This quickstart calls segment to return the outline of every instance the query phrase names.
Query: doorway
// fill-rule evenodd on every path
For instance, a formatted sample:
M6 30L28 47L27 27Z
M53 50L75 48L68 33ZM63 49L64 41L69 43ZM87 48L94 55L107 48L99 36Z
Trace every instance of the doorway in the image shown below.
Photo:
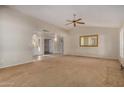
M44 39L44 54L52 54L52 40L50 39Z

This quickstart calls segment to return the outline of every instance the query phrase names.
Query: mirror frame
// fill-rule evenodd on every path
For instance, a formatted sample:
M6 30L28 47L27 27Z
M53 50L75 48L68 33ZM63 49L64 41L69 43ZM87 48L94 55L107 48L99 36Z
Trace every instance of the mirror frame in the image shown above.
M80 40L79 41L80 47L98 47L98 34L94 35L88 35L80 36ZM97 44L95 45L81 45L81 38L85 38L83 37L96 37L97 39Z

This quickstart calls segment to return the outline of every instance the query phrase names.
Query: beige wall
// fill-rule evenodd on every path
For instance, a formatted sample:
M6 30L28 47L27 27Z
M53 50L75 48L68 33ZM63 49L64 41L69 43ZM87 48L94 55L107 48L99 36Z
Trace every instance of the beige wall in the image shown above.
M91 27L84 27L80 28L75 28L71 30L70 31L70 32L65 43L66 43L65 51L64 54L71 55L87 56L95 57L106 58L117 59L119 54L119 29L113 28ZM99 47L80 47L79 44L79 37L83 35L92 35L94 34L98 34L99 36Z
M65 33L62 29L55 26L39 20L29 16L27 16L15 10L11 9L7 7L2 7L0 10L0 36L0 55L0 67L5 67L20 64L22 64L26 62L30 62L32 59L33 52L32 47L32 36L36 31L40 31L42 29L46 29L60 35L65 35Z

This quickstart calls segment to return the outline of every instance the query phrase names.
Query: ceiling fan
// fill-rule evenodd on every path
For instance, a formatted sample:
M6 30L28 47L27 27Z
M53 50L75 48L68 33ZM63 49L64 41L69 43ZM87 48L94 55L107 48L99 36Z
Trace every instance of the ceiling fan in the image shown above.
M70 22L65 25L73 24L74 28L75 26L76 28L77 24L84 24L86 23L82 22L79 21L83 19L81 18L76 19L76 14L73 14L74 17L73 20L67 20L65 21Z

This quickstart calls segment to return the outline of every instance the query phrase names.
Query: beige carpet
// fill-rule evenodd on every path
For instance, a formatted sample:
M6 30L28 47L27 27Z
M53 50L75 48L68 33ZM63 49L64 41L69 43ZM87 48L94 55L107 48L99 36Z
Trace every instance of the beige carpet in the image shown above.
M115 86L119 87L120 86L124 86L124 71L121 71L120 69L120 65L118 61L109 60L92 58L84 57L65 56L56 56L58 57L53 57L47 58L42 61L35 62L18 66L4 69L0 69L0 86L19 86L19 87L23 86L32 87L30 86L37 87L35 86L54 87L90 87L94 86L92 87L98 86L96 87L107 86Z

